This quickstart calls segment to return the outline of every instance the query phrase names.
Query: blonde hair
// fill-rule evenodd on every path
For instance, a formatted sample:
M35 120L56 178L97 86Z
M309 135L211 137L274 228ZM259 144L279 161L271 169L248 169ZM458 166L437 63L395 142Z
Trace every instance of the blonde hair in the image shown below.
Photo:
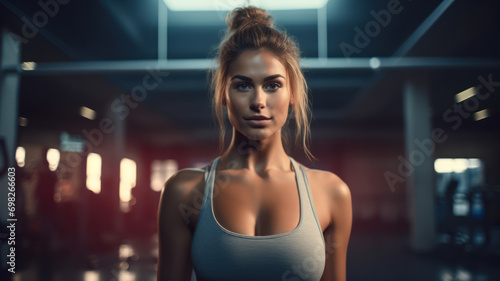
M224 109L228 70L231 63L242 53L247 50L257 50L264 49L273 53L285 67L290 77L290 84L293 103L291 113L295 120L296 131L295 138L295 146L300 142L308 159L315 158L307 147L310 140L310 129L309 125L312 114L310 102L308 96L308 87L299 64L299 57L300 51L294 38L287 35L286 30L282 32L273 27L272 18L265 10L251 6L247 7L234 9L226 17L227 30L217 49L217 60L218 68L209 72L210 76L212 92L212 109L220 128L219 143L219 148L222 152L224 146L225 132ZM282 141L287 149L289 136L288 125L291 114L289 114L282 132Z

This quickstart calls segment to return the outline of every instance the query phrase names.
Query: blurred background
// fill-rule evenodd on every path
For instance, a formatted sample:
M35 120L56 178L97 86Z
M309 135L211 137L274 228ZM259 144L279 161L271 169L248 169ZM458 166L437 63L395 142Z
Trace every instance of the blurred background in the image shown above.
M163 183L179 169L202 166L218 156L218 131L211 115L207 71L212 65L213 51L226 28L224 20L228 10L249 2L234 0L193 1L157 0L51 0L29 1L0 0L1 47L0 76L1 268L1 280L74 280L91 281L114 280L155 280L157 252L156 223L157 206ZM331 171L339 175L351 188L354 220L347 261L347 280L500 280L500 69L499 6L497 1L326 0L318 1L268 1L249 1L252 5L269 9L275 23L296 38L302 52L302 63L311 93L313 111L311 147L318 160L310 162L299 148L289 147L289 154L307 167ZM9 204L8 167L15 167L15 214L10 215ZM5 227L15 222L15 275L9 272L13 229Z

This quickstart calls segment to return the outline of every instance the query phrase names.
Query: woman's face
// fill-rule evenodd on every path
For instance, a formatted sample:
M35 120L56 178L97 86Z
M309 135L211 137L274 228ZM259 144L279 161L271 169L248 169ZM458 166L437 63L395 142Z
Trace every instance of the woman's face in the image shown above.
M269 137L279 131L286 121L288 113L288 107L291 103L291 96L286 68L284 66L273 53L266 50L248 50L239 55L235 61L230 64L228 71L227 84L225 102L227 107L229 120L235 129L248 138L254 140L261 140ZM263 120L251 120L253 119L265 119Z

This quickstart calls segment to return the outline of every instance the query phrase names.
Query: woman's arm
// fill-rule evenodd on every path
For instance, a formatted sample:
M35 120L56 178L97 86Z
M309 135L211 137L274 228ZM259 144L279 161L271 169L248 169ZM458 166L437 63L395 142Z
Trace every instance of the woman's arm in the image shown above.
M331 184L328 190L330 200L331 222L329 226L325 229L324 233L326 253L326 260L325 269L321 281L346 281L346 260L347 250L352 224L352 207L350 190L346 184L336 176L332 174L333 176L332 181L327 181Z
M189 199L192 188L193 188L192 181L186 180L186 171L180 171L170 178L167 182L161 194L158 212L158 227L159 249L159 255L157 271L157 281L191 281L192 268L190 252L192 234L184 218L179 206L186 203Z

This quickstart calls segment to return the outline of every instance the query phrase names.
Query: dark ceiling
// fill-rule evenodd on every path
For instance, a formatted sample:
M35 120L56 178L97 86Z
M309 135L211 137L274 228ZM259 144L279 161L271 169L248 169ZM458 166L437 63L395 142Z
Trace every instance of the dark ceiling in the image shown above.
M479 83L478 77L492 75L492 81L500 81L500 33L499 6L497 1L465 1L329 0L326 9L327 58L335 59L339 66L305 68L312 96L314 119L312 123L313 137L359 137L381 134L402 136L403 119L402 108L402 93L406 82L414 77L424 77L431 99L434 126L444 125L442 113L453 106L455 94ZM46 24L21 45L23 61L33 61L40 65L51 62L150 61L158 59L158 2L154 0L87 0L58 4L58 11L49 16ZM23 73L20 91L20 115L28 118L30 124L21 130L75 130L96 123L79 116L79 108L83 105L96 110L98 118L106 115L112 101L128 93L143 80L144 72L103 73L64 73L60 76ZM217 139L212 121L205 68L187 70L171 70L158 87L148 93L147 98L135 107L127 119L127 131L142 142L158 145L190 139ZM209 59L225 28L224 11L194 12L176 12L167 10L167 44L166 55L169 60ZM318 58L318 10L297 11L271 11L276 24L287 29L288 33L296 37L305 59ZM391 18L374 33L365 46L359 47L350 57L365 61L373 57L383 58L421 58L421 62L409 67L352 68L341 47L347 45L356 46L356 30L368 28L375 19L374 14L384 13L389 7L397 7L398 13L391 14ZM26 38L28 22L37 21L36 14L43 10L38 1L0 0L0 24L11 31ZM466 130L489 131L498 130L500 102L499 95L495 93L479 106L489 109L492 116L476 123L470 118L463 123ZM447 57L451 63L445 66L441 64Z

